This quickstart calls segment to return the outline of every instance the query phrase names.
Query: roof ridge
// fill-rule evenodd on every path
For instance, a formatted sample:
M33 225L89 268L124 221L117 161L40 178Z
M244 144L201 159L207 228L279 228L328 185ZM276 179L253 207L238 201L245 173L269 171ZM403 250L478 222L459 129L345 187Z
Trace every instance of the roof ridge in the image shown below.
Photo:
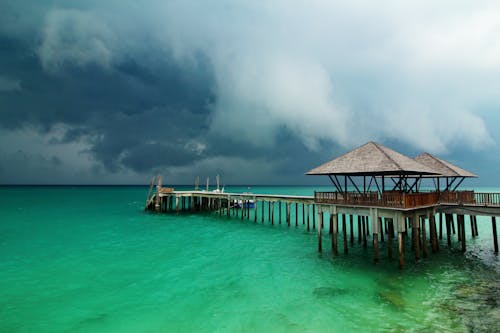
M433 159L452 172L457 175L458 175L457 171L452 168L446 163L442 160L429 153L425 152L424 153L428 155Z
M396 165L399 170L403 170L401 166L392 158L378 145L381 145L377 143L372 141L372 142L377 149L391 161L392 161L393 164Z

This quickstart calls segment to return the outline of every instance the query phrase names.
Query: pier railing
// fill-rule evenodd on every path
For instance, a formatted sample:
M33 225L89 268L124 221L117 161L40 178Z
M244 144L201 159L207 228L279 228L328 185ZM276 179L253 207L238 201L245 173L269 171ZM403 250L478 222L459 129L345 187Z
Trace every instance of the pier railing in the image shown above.
M397 208L412 208L436 205L439 204L460 204L477 205L500 206L500 193L474 193L474 191L433 192L405 193L387 191L381 194L377 192L368 192L364 193L350 192L315 192L315 203L335 204L384 207Z

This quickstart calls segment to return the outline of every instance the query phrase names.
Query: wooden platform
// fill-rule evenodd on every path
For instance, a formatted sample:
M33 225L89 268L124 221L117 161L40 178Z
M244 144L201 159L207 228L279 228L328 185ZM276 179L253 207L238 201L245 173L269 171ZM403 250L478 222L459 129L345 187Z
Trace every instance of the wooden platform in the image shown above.
M392 258L392 239L397 239L398 245L399 265L402 269L404 263L405 239L411 230L411 244L417 261L428 256L428 246L434 253L439 251L439 242L444 232L451 248L452 233L456 233L462 252L466 252L465 216L469 214L471 237L477 237L477 215L491 216L494 251L498 254L498 245L496 227L496 216L500 216L500 193L475 193L471 191L440 193L433 192L404 194L400 193L362 193L316 192L314 196L303 196L272 194L234 193L223 193L216 191L179 191L171 190L163 191L160 186L152 196L150 190L145 209L158 212L179 212L183 211L217 213L221 216L233 217L273 224L284 223L298 227L300 221L308 230L317 229L318 235L318 251L322 253L323 231L328 220L333 254L338 255L338 237L340 230L338 224L341 220L344 251L347 255L349 245L347 227L348 221L350 226L349 239L352 247L355 239L353 224L357 222L358 240L367 248L367 238L371 236L375 262L379 261L379 243L387 239L388 257Z

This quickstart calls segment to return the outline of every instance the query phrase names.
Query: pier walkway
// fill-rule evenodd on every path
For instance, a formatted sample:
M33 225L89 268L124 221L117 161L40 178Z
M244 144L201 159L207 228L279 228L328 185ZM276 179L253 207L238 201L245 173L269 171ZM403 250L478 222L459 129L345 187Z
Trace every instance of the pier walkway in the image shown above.
M361 195L355 192L340 193L336 192L315 192L313 196L305 196L247 193L222 193L218 191L176 191L170 188L157 187L156 193L151 194L151 189L146 203L146 210L168 213L191 212L207 212L218 215L271 224L304 225L307 231L318 230L318 251L322 253L325 234L330 234L333 255L339 255L339 236L341 236L344 253L347 254L349 246L354 246L355 239L366 248L371 237L375 263L379 260L379 242L387 242L387 257L393 258L393 243L397 238L400 268L404 267L405 238L411 237L411 247L417 261L429 255L428 247L434 253L439 252L439 240L445 235L449 248L455 235L461 246L461 251L466 252L465 217L470 221L470 231L473 238L478 235L477 216L491 216L494 251L498 254L498 244L496 226L496 216L500 216L500 193L478 193L471 191L407 193L390 193L379 195L375 192Z

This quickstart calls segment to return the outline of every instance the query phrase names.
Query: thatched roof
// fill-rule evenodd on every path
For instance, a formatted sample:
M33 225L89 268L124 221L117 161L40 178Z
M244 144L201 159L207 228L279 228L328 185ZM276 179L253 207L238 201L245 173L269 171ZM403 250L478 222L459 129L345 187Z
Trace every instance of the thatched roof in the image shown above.
M447 177L476 177L478 176L453 164L447 161L443 160L428 153L424 152L416 157L414 159L418 162L434 170L440 174L440 176Z
M413 159L399 153L380 144L373 142L369 142L329 162L323 164L313 169L306 173L308 175L348 175L361 176L365 175L369 176L386 175L394 176L399 175L422 175L437 174L437 172L430 168L417 162Z

